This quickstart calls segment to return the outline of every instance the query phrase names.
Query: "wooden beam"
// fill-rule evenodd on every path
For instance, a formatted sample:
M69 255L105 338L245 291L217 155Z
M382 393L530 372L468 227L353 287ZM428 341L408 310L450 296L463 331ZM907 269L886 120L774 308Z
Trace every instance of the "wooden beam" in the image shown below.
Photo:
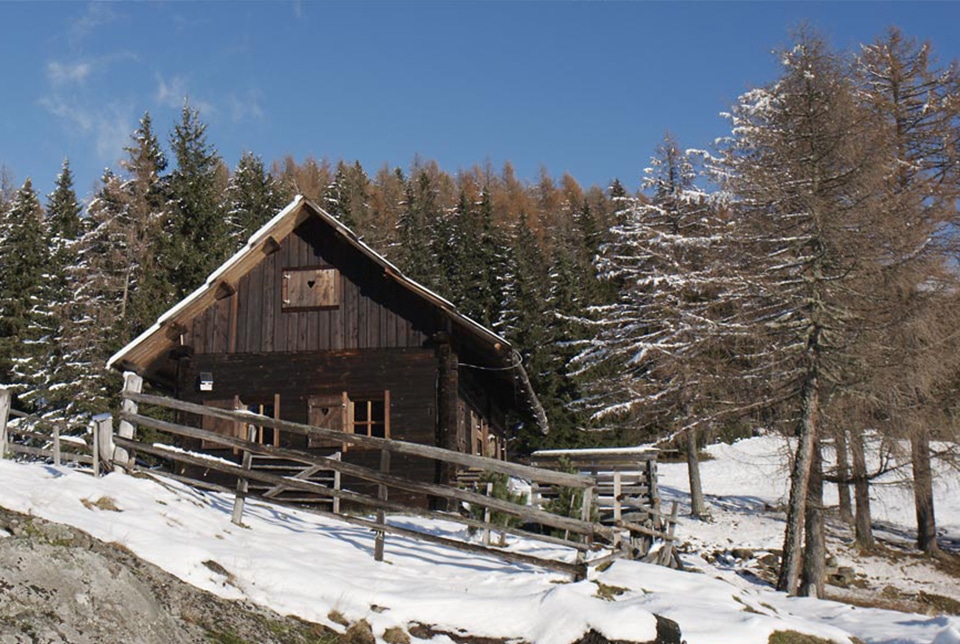
M217 284L214 296L217 301L225 299L233 295L237 292L236 286L224 280L220 280Z

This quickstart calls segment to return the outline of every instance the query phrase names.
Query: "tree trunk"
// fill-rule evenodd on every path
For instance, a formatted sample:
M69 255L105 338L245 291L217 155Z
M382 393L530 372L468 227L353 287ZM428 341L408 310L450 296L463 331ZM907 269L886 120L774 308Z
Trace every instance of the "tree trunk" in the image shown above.
M929 443L929 433L925 427L917 427L911 437L911 450L913 470L913 484L917 522L917 548L928 554L935 554L938 549L934 508L932 470Z
M801 411L802 417L795 458L791 478L790 494L781 568L777 584L777 589L794 595L799 581L809 482L814 452L818 442L819 390L818 375L814 372L809 374L803 385L801 400Z
M706 512L699 467L697 438L698 434L697 430L692 427L686 432L686 456L690 489L691 511L691 516L698 519L703 519Z
M840 520L848 524L854 523L850 481L850 470L846 430L838 427L835 433L835 447L838 483L838 501Z
M818 443L814 451L810 477L805 526L805 537L802 581L799 594L807 597L822 598L824 594L826 548L824 529L823 500L823 470L821 449Z
M855 543L861 549L871 549L874 545L869 493L869 482L866 467L863 437L860 432L851 432L849 444L852 460L852 474L854 482L855 506Z

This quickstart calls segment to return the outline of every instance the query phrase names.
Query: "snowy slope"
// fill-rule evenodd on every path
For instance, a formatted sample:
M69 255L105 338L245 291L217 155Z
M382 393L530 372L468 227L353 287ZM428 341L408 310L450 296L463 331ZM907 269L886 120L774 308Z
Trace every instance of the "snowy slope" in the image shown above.
M422 623L444 631L498 638L518 638L529 642L566 644L592 629L611 639L645 641L655 638L655 614L676 620L689 644L720 642L764 643L775 630L796 630L844 643L854 636L866 642L960 642L960 617L935 617L855 607L835 602L788 598L727 567L709 565L694 553L684 558L708 574L687 573L621 560L602 572L592 569L588 580L572 584L564 575L453 551L388 535L385 562L372 561L373 535L368 530L256 502L248 504L241 528L230 523L232 497L196 491L173 481L112 474L100 479L66 469L0 461L0 506L75 526L102 540L116 542L192 584L228 598L246 598L276 610L344 630L329 618L333 610L352 621L366 618L379 638L387 628ZM750 544L758 548L779 546L782 525L774 515L756 510L778 502L783 493L772 474L783 465L773 439L758 439L712 448L717 459L704 464L704 478L716 521L707 525L685 520L679 529L689 548L710 549ZM681 496L686 484L683 465L662 465L661 478L667 495ZM394 516L393 522L426 525L438 533L461 532L461 526ZM546 546L512 540L510 548L543 555ZM119 511L100 509L92 503L108 496ZM953 515L941 515L949 527L959 524L957 508L946 506ZM441 634L433 642L451 641Z

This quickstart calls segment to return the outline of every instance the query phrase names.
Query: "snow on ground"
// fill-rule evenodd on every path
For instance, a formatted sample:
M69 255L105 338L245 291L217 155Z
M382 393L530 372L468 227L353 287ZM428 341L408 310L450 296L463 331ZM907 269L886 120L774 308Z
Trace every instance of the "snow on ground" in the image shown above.
M99 479L65 468L0 461L0 506L75 526L104 541L116 542L192 584L228 598L243 598L341 630L330 618L334 610L351 621L367 619L378 638L390 627L408 628L417 621L442 631L547 644L567 644L593 628L611 639L646 641L655 638L655 613L677 621L688 644L728 643L764 643L775 630L795 630L843 643L853 636L870 643L960 642L960 618L902 613L834 602L785 597L733 565L709 564L696 553L736 547L777 548L782 540L782 516L771 510L785 498L783 445L771 438L756 438L730 446L711 446L714 459L703 464L703 477L714 521L707 524L684 518L677 529L689 552L683 558L702 573L676 571L630 561L619 561L603 571L591 569L588 580L574 583L565 575L387 535L385 562L373 561L373 532L310 514L248 501L242 528L231 524L232 496L194 490L171 480L112 474ZM681 464L661 464L661 484L666 498L686 502L686 468ZM951 498L937 507L942 524L957 537L960 514L956 477L940 481ZM956 582L912 566L916 585L958 597ZM399 516L390 521L448 535L466 536L460 525ZM887 522L901 518L897 487L878 487L878 503ZM894 561L882 565L864 559L855 564L871 575L905 575ZM512 539L510 549L543 556L556 550L550 546ZM451 641L442 634L431 640L440 644ZM95 503L108 497L119 511L109 510L110 503Z

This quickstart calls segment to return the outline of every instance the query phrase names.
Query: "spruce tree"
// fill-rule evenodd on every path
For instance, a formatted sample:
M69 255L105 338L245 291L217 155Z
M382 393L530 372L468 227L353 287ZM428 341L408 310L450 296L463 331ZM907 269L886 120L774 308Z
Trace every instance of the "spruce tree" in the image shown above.
M266 171L260 158L249 152L243 152L227 189L227 213L233 248L239 248L255 232L284 206L283 195L276 180Z
M0 222L0 265L4 266L0 274L0 381L13 385L15 393L25 395L28 401L43 402L35 399L44 360L42 343L49 320L42 306L42 297L48 273L49 259L46 230L42 206L29 178L14 195Z
M74 289L73 315L67 320L63 338L64 359L75 367L77 376L74 385L78 410L85 413L100 413L108 410L119 389L119 379L115 373L108 373L105 366L107 359L130 339L132 331L128 314L131 292L137 289L136 276L139 265L134 258L130 244L135 239L130 230L129 195L120 178L107 169L100 180L100 187L86 210L83 232L78 242L78 259L68 274Z
M64 344L66 331L72 320L78 315L70 273L77 263L77 243L81 229L80 208L73 186L73 179L69 161L65 159L61 171L55 182L55 190L48 196L47 207L48 237L47 245L50 255L48 273L41 304L46 312L49 323L49 338L46 342L45 388L48 408L63 414L68 414L76 399L74 388L78 375L76 365L67 358Z
M167 181L167 197L170 210L165 228L165 236L161 259L166 278L173 287L175 300L179 300L201 285L208 274L223 262L230 250L229 237L221 199L220 175L222 163L214 147L206 141L206 125L200 119L199 112L185 102L181 112L181 120L176 125L169 141L178 165Z

